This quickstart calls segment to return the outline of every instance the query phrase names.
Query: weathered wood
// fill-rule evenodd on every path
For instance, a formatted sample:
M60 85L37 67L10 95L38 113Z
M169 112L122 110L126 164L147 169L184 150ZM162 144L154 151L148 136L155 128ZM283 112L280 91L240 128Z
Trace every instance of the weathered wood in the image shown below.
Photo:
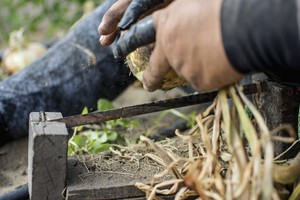
M111 47L105 47L100 45L98 41L100 36L96 30L104 14L107 10L116 0L108 0L86 17L77 25L69 31L67 35L50 48L44 56L29 66L12 76L0 82L0 146L8 139L16 138L27 135L29 113L42 111L53 112L60 112L65 116L80 114L85 106L92 110L96 108L96 103L99 98L106 98L111 100L118 96L135 78L130 75L128 67L123 63L117 63L113 56Z
M153 149L142 144L115 150L117 152L108 151L95 155L87 155L68 158L67 183L66 200L88 200L92 199L103 200L121 199L128 200L145 200L145 193L140 190L135 186L136 182L150 184L152 178L155 174L159 174L167 168L157 163L146 155L152 154L157 155ZM188 157L187 144L182 142L182 139L174 138L164 142L166 142L177 147L171 151L175 154L186 158ZM158 183L175 178L170 171L167 175L155 181ZM174 199L174 194L170 194L168 195L161 195L162 199ZM158 189L168 189L172 186L167 186ZM196 198L188 198L192 200Z
M126 148L118 151L121 153L114 153L110 151L105 152L95 155L88 155L76 157L68 157L67 186L66 199L71 200L98 199L96 200L107 199L145 199L145 193L141 191L135 186L136 182L140 182L148 184L150 183L153 176L164 171L165 167L157 163L145 155L149 154L153 154L157 155L152 149L141 144ZM186 145L183 145L181 140L171 139L170 142L178 148L171 151L176 154L184 157L188 157L186 150ZM173 178L171 171L168 175L155 181L159 182ZM171 195L170 199L175 199Z
M30 113L29 134L28 163L28 177L29 181L28 183L30 198L32 200L58 200L63 199L62 194L64 190L66 182L67 154L68 132L64 123L52 122L46 122L46 120L56 119L62 117L61 113Z
M253 95L253 100L257 107L260 112L263 116L269 129L273 130L283 124L290 124L297 133L298 127L298 116L300 100L300 94L296 87L287 85L280 83L268 81L267 91L263 93L258 93ZM291 143L285 143L277 141L274 141L274 150L275 156L280 154L290 147ZM300 145L296 145L293 149L280 158L282 159L293 158L298 153L300 149ZM266 77L261 74L258 74L253 77L253 82L265 81ZM290 136L287 131L279 131L273 135L279 136L288 137Z
M175 195L160 195L162 196L157 195L160 197L164 200L173 200L175 199ZM137 198L125 198L121 200L145 200L148 198L144 197L139 197ZM189 197L184 200L194 200L200 197L198 197L198 196L196 197Z
M119 199L139 197L143 197L146 195L141 191L135 187L135 183L138 182L150 183L151 178L154 174L162 171L164 169L156 166L147 165L145 162L141 161L140 166L140 170L134 163L128 162L122 162L122 160L116 161L119 164L114 163L114 166L111 166L111 169L103 169L102 173L101 171L96 172L92 170L92 165L90 162L86 162L86 167L83 163L79 162L77 158L68 158L67 183L67 199L70 200L97 199ZM102 157L104 158L103 162L107 162L105 156ZM126 172L121 169L127 169ZM87 168L89 171L88 173Z

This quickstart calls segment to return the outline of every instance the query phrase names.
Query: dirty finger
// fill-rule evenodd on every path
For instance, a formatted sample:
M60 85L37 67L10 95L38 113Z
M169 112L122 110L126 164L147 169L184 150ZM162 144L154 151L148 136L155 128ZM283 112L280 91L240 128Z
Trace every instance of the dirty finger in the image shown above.
M117 36L118 32L116 29L114 32L108 35L102 35L99 40L99 42L102 44L100 45L107 46L108 46L113 43Z
M106 12L102 19L102 21L99 26L98 29L99 34L104 35L108 35L114 32L117 28L117 26L126 10L131 1L132 0L118 0L117 2L112 5L110 9Z
M164 0L132 0L132 1L126 10L118 26L121 30L125 30L129 29L131 25L137 21L145 12L158 5L164 3Z
M150 92L152 92L159 88L162 84L165 76L171 69L171 67L164 53L162 48L161 43L156 43L156 45L151 55L148 66L144 72L143 77L143 83L144 89Z

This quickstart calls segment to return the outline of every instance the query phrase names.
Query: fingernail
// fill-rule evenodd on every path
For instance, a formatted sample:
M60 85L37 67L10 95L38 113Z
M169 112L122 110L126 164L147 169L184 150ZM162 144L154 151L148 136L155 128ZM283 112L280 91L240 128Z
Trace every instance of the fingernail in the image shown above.
M101 35L99 41L102 42L105 37L106 36Z
M106 46L107 46L106 42L105 38L106 40L106 36L102 35L101 34L99 41L101 45Z
M101 32L102 22L101 22L98 27L98 33L101 34Z

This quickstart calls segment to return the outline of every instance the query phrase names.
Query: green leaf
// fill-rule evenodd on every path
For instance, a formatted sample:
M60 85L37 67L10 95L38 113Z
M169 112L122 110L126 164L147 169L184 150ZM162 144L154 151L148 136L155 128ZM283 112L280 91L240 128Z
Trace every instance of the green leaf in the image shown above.
M107 140L112 142L117 140L118 136L118 133L114 131L112 131L108 133L107 136Z
M183 119L188 121L189 119L189 117L183 113L178 111L179 110L171 109L170 112L171 113L176 116Z
M73 142L77 144L79 148L81 148L86 146L86 138L84 136L80 135L75 135L73 138Z
M100 141L95 139L93 140L88 141L87 145L87 149L89 150L96 146L98 146L102 143L98 142Z
M88 114L88 108L87 107L83 107L85 108L83 109L82 114ZM78 132L82 130L83 128L83 126L78 126L76 127Z
M139 125L139 121L135 120L131 120L120 118L122 119L118 119L113 121L108 121L108 123L109 123L113 126L120 126L126 128L130 128L137 127Z
M188 128L189 127L192 127L196 125L196 115L197 115L196 111L191 112L188 116L189 118L189 119L187 123Z
M140 122L136 120L131 120L130 123L130 128L132 128L136 127L140 125Z
M171 114L172 114L178 117L187 121L187 125L188 127L192 127L196 124L195 115L196 117L196 112L194 111L189 114L186 114L174 109L171 109L161 112L161 114L156 118L155 123L159 123L166 115Z
M115 120L109 120L111 121L107 121L105 124L105 125L104 129L103 127L104 131L112 130L111 129L116 126Z
M78 155L80 154L89 153L93 154L107 150L108 150L111 145L109 143L115 142L119 140L124 140L122 136L121 138L116 130L124 130L124 128L132 128L139 125L139 121L135 120L121 119L116 120L111 120L104 123L96 129L91 128L87 128L83 129L82 126L77 127L78 135L75 134L71 140L73 140L69 144L69 150L68 148L69 154L74 153ZM113 104L109 101L105 99L99 99L97 107L99 111L103 110L112 109L114 108ZM89 108L85 107L81 114L87 114ZM128 139L126 142L129 144L133 142Z
M107 110L115 108L114 107L112 102L106 99L99 99L97 103L97 107L98 111L102 111Z
M93 141L89 147L89 153L93 154L108 150L111 145L107 143L102 143L98 140L94 140L96 141Z
M111 146L110 144L105 143L103 144L95 145L90 149L89 150L90 153L93 154L101 152L108 150Z
M108 140L107 133L105 132L104 131L100 137L99 136L99 141L102 143L106 143Z
M84 108L81 114L88 114L89 112L87 107L84 107Z
M99 139L99 137L100 133L98 131L88 130L86 132L85 130L82 134L85 136L86 136L89 141Z
M165 110L164 112L163 110L155 120L156 122L160 122L166 115L170 113L170 110Z
M245 107L246 114L247 114L250 120L251 120L255 117L253 117L253 113L251 111L248 106L245 105L244 107Z

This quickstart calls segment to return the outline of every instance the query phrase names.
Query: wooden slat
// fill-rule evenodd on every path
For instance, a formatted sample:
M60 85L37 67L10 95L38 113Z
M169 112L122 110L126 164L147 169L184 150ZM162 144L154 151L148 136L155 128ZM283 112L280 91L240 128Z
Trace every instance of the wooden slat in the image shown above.
M163 171L164 167L158 165L151 160L145 159L140 159L139 164L134 161L129 161L129 159L122 159L116 160L117 155L114 155L108 152L100 155L100 160L97 160L100 170L95 168L95 163L89 162L84 163L79 161L78 158L72 157L68 157L67 184L67 199L70 200L97 199L127 199L144 197L145 196L144 192L140 191L135 185L136 182L150 183L151 179L153 175ZM168 178L172 178L172 175L168 175Z

